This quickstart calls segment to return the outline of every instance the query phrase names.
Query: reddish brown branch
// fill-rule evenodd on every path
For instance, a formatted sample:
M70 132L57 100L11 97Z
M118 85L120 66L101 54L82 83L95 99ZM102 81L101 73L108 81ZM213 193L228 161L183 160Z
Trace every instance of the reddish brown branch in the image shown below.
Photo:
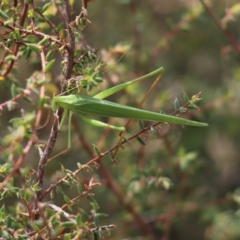
M160 54L162 50L167 49L168 49L171 42L176 36L184 27L185 26L193 21L196 17L197 16L193 15L186 14L178 23L174 25L172 29L169 31L163 36L158 44L153 51L152 56L148 61L148 68L151 68L154 63L156 59ZM159 43L161 42L162 44Z
M23 153L18 159L15 163L13 169L7 176L4 180L4 181L0 183L0 190L2 190L8 183L14 175L20 168L25 159L26 156L29 152L33 146L35 142L34 143L34 139L30 139L27 144L25 148L23 149Z
M0 105L0 112L3 108L7 107L10 102L14 102L22 98L29 96L31 92L29 89L25 89L24 92L17 95L11 99L1 104Z
M232 45L236 51L237 52L240 54L240 47L236 39L233 35L228 29L224 28L223 24L221 22L212 10L204 1L205 0L199 0L205 9L216 24L226 37Z
M41 189L37 194L35 205L36 210L38 206L37 202L42 200L43 198L43 179L45 171L45 168L49 157L55 145L58 134L58 129L59 121L61 121L63 110L61 107L57 112L55 116L54 120L50 134L50 136L47 142L46 147L43 153L39 162L37 173L37 180ZM63 3L64 7L64 11L65 23L68 30L69 38L69 43L67 46L67 64L64 76L65 81L71 77L71 75L74 63L75 40L75 36L70 27L71 17L71 6L68 0L64 0ZM66 85L62 84L61 93L64 93L66 90Z
M29 5L26 3L24 3L24 5L20 19L20 23L18 24L22 27L23 26L27 15L28 7ZM7 66L6 70L3 75L5 77L9 74L15 62L15 60L12 60L8 66ZM13 53L16 57L20 46L19 44L16 44L13 50Z

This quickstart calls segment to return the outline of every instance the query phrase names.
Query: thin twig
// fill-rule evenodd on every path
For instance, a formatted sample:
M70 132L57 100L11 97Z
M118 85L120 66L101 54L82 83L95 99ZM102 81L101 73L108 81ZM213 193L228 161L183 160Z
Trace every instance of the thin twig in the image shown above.
M223 24L221 22L212 10L204 1L205 0L199 0L205 9L211 17L216 24L226 37L232 45L236 51L237 52L240 54L240 47L236 39L233 35L228 29L224 28Z
M23 149L23 153L14 164L13 170L10 172L4 180L4 181L0 183L0 190L2 190L9 182L14 175L20 168L26 157L26 156L29 152L33 146L35 142L34 139L30 139L27 144L25 148Z
M22 27L23 26L27 15L28 7L29 5L26 3L24 3L24 5L20 19L20 23L18 24ZM4 73L3 74L4 77L6 77L10 72L15 62L15 60L11 60L10 64L7 67ZM13 50L13 53L16 57L17 55L20 45L16 44Z
M7 101L0 104L0 111L5 107L7 107L9 103L14 102L25 97L29 96L31 94L31 90L30 89L26 89L22 92L24 93L21 93L12 98L13 99L7 100Z
M43 153L39 162L37 173L37 180L41 189L37 194L35 204L35 208L39 207L38 206L37 202L42 200L43 198L43 179L45 171L45 168L49 157L55 145L58 134L58 129L59 121L61 121L63 110L62 108L59 108L56 113L50 134L50 136L47 142L46 147ZM67 64L64 76L65 81L71 77L72 70L74 63L75 40L75 37L69 25L71 21L71 6L68 0L64 0L63 3L64 7L64 11L65 23L68 30L69 36L69 43L66 48L67 52ZM66 90L66 85L62 83L61 93L65 92Z

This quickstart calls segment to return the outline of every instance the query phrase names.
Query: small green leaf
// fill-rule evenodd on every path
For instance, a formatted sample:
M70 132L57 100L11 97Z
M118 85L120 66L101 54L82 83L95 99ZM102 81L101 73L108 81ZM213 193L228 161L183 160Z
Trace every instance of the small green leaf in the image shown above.
M182 114L186 112L187 112L187 108L183 107L180 107L179 110L180 113Z
M64 173L66 173L66 169L61 163L61 171Z
M11 218L13 217L7 216L6 221L5 219L6 225L6 226L9 230L13 225L15 223L16 223L15 219Z
M94 223L96 227L99 226L99 221L98 214L95 214L94 217Z
M12 84L11 87L11 96L14 97L17 95L16 85L14 84Z
M5 12L0 9L0 18L1 16L4 20L8 20L9 18L9 17Z
M92 144L94 149L94 152L99 156L101 156L101 153L97 146L94 144Z
M46 20L44 18L38 17L38 23L46 23ZM42 11L37 11L40 12Z
M165 177L160 177L158 180L158 181L162 186L164 189L169 190L170 186L171 188L172 182L169 178Z
M30 56L32 52L32 51L29 47L27 48L23 51L23 56L24 56L27 61Z
M44 13L52 3L50 2L48 3L46 3L42 8L42 13Z
M7 105L8 111L9 111L13 110L16 106L16 102L9 100L11 101L8 101Z
M61 225L61 227L66 228L71 228L77 225L73 222L71 221L65 221L67 222L63 222L59 225Z
M8 194L8 190L4 190L1 194L0 199L1 200L5 198Z
M90 200L90 204L91 206L93 211L96 212L97 212L97 211L99 208L99 206L97 202L93 197L89 196L88 195L89 202Z
M12 61L13 59L13 61L17 60L17 57L16 56L11 54L12 55L8 55L5 59L7 61Z
M38 233L43 225L43 220L36 220L32 222L32 224L34 228Z
M59 32L64 29L64 23L63 22L59 24L57 28L58 33Z
M177 110L179 109L179 102L177 98L175 98L174 103L174 109Z
M156 137L157 135L157 131L155 127L151 126L150 128L150 132Z
M193 95L190 101L191 105L192 103L196 103L202 99L201 97L200 99L200 96L201 92L200 92L197 94Z
M55 59L53 59L49 62L48 63L45 68L45 72L49 72L53 67L55 62Z
M54 191L51 191L50 194L50 198L53 199L54 197Z
M144 123L144 121L142 120L137 121L139 122L140 129L144 129L145 128Z
M79 194L81 194L83 191L83 187L80 185L78 185L77 188Z
M77 215L76 220L78 226L81 226L83 223L82 216L81 215Z
M77 166L80 170L82 168L82 164L78 162L77 161Z
M140 144L145 145L146 145L146 142L143 140L144 139L139 136L137 138L137 139Z
M67 207L70 212L74 211L73 210L71 205L68 205Z
M30 9L28 12L28 17L30 18L34 18L34 10Z
M37 44L28 44L30 43L27 44L28 48L37 53L38 53L42 50L41 49Z
M48 42L50 37L46 36L38 43L40 46L44 46L46 42L47 43Z
M18 28L16 28L14 32L17 40L20 40L21 38L20 32Z
M71 200L67 195L64 195L63 198L64 198L65 202L69 203Z
M15 40L15 36L14 32L11 32L8 37L8 42L10 40L14 41Z
M65 194L61 187L59 185L56 189L56 193L57 192L63 195Z
M30 103L33 103L32 99L28 97L23 97L24 100Z
M35 192L39 191L40 189L41 191L41 187L40 187L38 182L34 184L31 189Z
M53 52L51 51L49 51L46 56L46 60L48 61L52 58Z
M184 92L183 93L183 98L185 102L185 103L189 103L189 99L188 95Z
M196 162L197 154L196 152L191 152L184 154L185 155L179 157L180 166L182 170L186 170L189 167L191 167L191 162L192 164L195 160Z
M13 21L14 20L10 19L6 21L4 21L3 26L8 27L10 25L12 25Z
M199 108L195 103L191 103L188 107L190 109L199 109Z

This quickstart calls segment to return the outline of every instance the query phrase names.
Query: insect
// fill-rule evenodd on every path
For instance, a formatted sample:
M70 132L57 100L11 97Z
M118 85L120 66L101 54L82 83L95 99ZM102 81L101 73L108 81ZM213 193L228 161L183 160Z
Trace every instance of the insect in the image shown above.
M133 84L154 75L163 73L164 69L162 67L154 71L139 78L118 85L101 92L92 97L78 94L72 94L65 96L57 96L53 97L52 108L54 111L61 107L64 109L63 119L59 126L60 129L64 119L69 112L69 124L71 124L71 117L73 113L78 113L84 121L85 121L99 127L106 127L121 131L125 131L125 127L112 125L87 117L88 114L109 117L125 118L132 119L143 120L163 122L171 123L175 124L188 125L199 127L205 127L209 124L189 120L182 118L159 113L141 109L124 105L109 101L103 99ZM70 140L70 136L69 134L68 143L69 149L71 145Z

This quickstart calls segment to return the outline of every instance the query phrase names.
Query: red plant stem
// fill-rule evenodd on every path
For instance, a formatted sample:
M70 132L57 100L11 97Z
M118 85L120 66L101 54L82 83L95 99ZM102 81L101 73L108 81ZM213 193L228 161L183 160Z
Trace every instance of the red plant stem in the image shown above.
M229 30L224 28L223 24L221 22L212 10L204 1L205 0L199 0L205 9L211 17L216 24L226 37L232 45L236 51L237 52L240 54L240 47L236 39L233 35Z

